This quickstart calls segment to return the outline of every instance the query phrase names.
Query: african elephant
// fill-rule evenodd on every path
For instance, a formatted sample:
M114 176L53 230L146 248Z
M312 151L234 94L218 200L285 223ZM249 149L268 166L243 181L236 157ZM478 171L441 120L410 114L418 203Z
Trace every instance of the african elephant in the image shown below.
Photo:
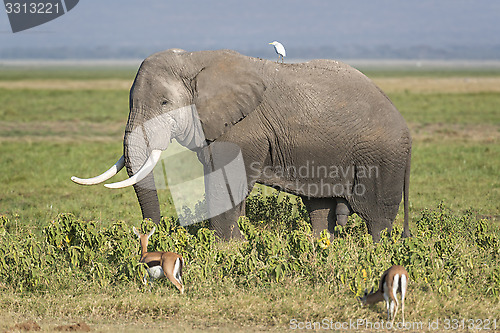
M386 229L390 232L404 193L404 236L409 236L408 217L408 202L411 150L411 137L404 119L386 95L369 79L360 72L341 62L330 60L313 60L305 63L283 64L246 56L230 50L189 52L173 49L154 54L142 62L130 92L130 111L124 137L124 152L122 158L112 168L102 175L88 180L72 177L74 181L83 184L94 184L109 179L125 165L130 178L122 182L106 186L117 187L133 185L144 217L159 223L160 209L152 170L173 137L196 152L205 169L207 199L217 201L224 186L246 197L256 183L264 184L301 197L310 215L313 229L317 235L326 228L332 235L336 224L345 225L350 214L356 213L366 222L368 231L375 241L379 240L381 231ZM241 237L237 221L244 212L244 200L233 201L226 211L211 215L210 222L217 235L225 239ZM224 143L237 148L228 155L241 156L244 169L233 186L225 175L221 184L208 180L216 169L224 166L232 157L214 158L214 151ZM219 148L222 156L229 150Z

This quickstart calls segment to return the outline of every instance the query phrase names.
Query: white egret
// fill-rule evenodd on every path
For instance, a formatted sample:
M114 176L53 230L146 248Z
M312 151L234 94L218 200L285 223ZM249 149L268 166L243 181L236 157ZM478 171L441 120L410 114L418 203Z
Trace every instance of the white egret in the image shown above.
M281 59L283 64L284 60L284 57L286 57L286 52L284 47L281 43L277 41L274 41L270 43L269 44L274 46L275 50L279 57L278 59L278 63L280 58Z

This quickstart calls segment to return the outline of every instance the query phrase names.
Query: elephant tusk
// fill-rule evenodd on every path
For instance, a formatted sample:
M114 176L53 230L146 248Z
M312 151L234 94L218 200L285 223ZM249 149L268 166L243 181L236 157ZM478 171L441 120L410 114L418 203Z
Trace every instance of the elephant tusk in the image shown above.
M95 185L103 182L109 179L115 175L123 168L125 164L124 159L124 155L121 156L121 157L112 167L102 174L98 176L92 178L86 179L79 178L74 176L70 178L72 181L78 184L85 185Z
M114 189L127 187L133 185L137 183L143 179L152 171L159 160L162 152L161 150L152 150L151 154L147 160L138 172L129 178L120 182L113 183L104 185L105 187Z

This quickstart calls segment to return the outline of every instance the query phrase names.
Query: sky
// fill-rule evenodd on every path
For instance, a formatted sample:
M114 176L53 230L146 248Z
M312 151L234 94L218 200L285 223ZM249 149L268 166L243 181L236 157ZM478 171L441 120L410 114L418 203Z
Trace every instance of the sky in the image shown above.
M2 49L30 48L109 49L135 48L150 53L170 48L181 48L191 51L209 49L227 48L250 53L262 52L262 57L274 57L274 50L268 43L276 39L284 44L290 57L294 50L313 48L341 48L353 45L370 48L384 46L399 48L425 45L431 47L465 46L474 48L500 46L500 0L353 0L347 1L325 0L254 0L248 1L224 0L193 0L189 1L155 0L117 0L113 1L93 0L81 0L73 9L61 17L42 25L22 32L12 33L6 12L0 12L0 57Z

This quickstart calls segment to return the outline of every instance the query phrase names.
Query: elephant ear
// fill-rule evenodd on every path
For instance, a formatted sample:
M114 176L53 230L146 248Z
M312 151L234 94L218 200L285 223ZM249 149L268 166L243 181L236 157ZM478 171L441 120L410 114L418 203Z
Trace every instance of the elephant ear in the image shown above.
M194 79L192 83L194 91L194 101L206 139L210 141L213 141L225 133L234 125L243 119L254 110L258 107L262 100L264 92L266 88L262 80L256 71L251 68L245 66L237 59L226 58L221 61L212 64L202 69Z

